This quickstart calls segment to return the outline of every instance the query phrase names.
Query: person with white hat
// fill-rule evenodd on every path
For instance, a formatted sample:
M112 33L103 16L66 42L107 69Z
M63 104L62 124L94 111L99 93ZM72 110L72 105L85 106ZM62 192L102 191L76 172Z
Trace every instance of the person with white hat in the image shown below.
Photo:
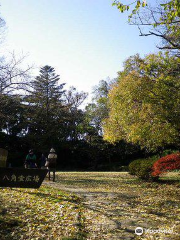
M56 165L57 155L54 149L55 148L51 148L50 153L49 152L48 158L46 162L45 166L49 168L56 168Z
M48 177L50 181L51 175L50 177L50 172L53 172L53 182L55 181L55 177L56 165L57 155L54 149L52 147L48 156L48 158L45 165L49 171L48 173L49 177Z

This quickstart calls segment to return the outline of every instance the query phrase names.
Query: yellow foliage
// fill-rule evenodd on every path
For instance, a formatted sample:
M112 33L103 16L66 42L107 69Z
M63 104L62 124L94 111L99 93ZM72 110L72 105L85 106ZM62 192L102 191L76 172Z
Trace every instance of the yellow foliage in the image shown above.
M109 107L110 109L109 118L105 120L103 125L104 135L104 139L108 141L113 142L124 139L130 142L139 144L143 147L154 149L168 144L172 144L178 142L178 133L180 125L178 118L178 115L180 118L180 82L178 78L172 75L169 75L165 72L168 69L163 65L165 61L161 56L149 55L145 59L140 65L139 70L133 70L125 74L120 73L117 84L114 85L109 94ZM165 71L159 69L159 67L164 67ZM157 62L162 58L161 64Z

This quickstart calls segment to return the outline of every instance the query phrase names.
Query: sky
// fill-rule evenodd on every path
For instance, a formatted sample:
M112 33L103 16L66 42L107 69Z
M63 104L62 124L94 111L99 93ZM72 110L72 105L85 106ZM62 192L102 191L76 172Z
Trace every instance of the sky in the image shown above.
M130 56L138 53L142 56L157 51L156 47L158 39L151 37L140 37L138 29L134 26L128 26L127 13L121 14L116 7L112 7L112 0L0 0L0 12L6 23L7 28L6 39L3 45L3 52L10 52L14 51L17 55L22 53L28 56L26 60L29 64L34 64L37 68L33 73L38 75L39 68L45 65L49 65L55 68L56 73L60 75L61 82L67 83L67 86L74 86L80 91L91 92L93 86L97 85L100 80L104 79L117 77L117 72L122 70L124 60Z

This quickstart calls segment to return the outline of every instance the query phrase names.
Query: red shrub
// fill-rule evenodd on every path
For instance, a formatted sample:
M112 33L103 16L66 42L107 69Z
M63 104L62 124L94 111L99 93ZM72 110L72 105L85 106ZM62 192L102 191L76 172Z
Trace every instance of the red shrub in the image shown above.
M171 154L161 158L154 163L152 169L152 173L151 173L153 177L156 177L163 173L168 171L171 170L180 169L180 153L174 153L176 154Z

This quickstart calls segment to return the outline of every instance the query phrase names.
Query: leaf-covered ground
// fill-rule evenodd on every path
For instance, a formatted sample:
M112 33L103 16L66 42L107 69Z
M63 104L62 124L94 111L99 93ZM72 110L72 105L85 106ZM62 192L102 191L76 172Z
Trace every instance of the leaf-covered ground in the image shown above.
M131 239L166 239L180 240L180 197L179 182L148 183L131 176L127 173L108 172L104 173L86 172L58 172L56 182L45 181L40 189L20 189L0 188L0 240L7 239L15 239L66 240L115 239L115 240L122 239L126 240ZM142 227L143 229L172 231L169 233L145 233L139 236L134 233L136 227Z
M9 239L7 240L16 239L18 240L23 239L38 239L42 240L61 239L66 239L67 236L72 237L68 239L74 239L79 238L84 235L81 230L83 225L83 217L81 208L82 208L78 197L68 194L62 192L56 189L46 187L42 187L38 190L32 189L12 189L8 188L4 189L0 189L0 240Z
M57 182L53 186L75 193L82 198L82 203L85 209L84 214L85 218L84 225L85 231L89 233L87 239L167 239L180 239L180 198L179 181L171 182L171 181L159 183L149 183L141 181L136 178L131 176L127 173L107 172L102 173L92 172L62 172L57 174ZM136 227L142 227L143 229L160 230L173 231L173 233L167 234L160 233L154 234L147 233L140 236L135 235L134 232Z

